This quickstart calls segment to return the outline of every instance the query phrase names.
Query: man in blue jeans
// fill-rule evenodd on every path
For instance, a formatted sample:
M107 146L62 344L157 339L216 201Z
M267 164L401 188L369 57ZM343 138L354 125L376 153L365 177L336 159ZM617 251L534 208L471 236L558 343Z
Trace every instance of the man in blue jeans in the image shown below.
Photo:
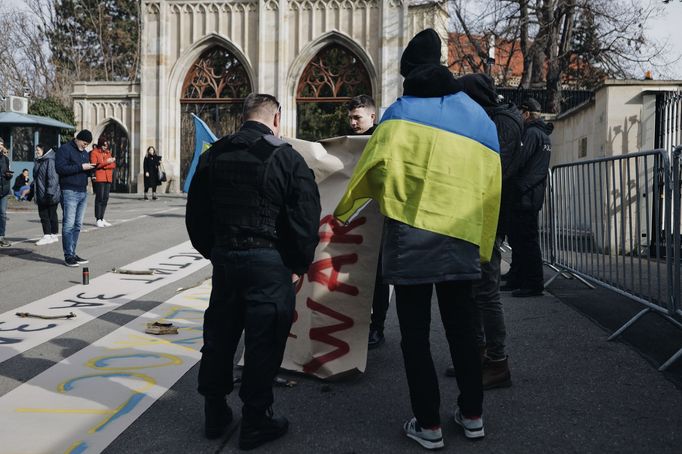
M62 234L63 238L63 247L66 266L76 267L82 264L87 264L88 260L80 257L75 253L87 203L87 183L90 172L95 166L89 162L89 155L85 148L92 142L92 133L88 130L81 130L74 139L64 144L57 150L55 166L60 178L60 184L62 196L63 218Z

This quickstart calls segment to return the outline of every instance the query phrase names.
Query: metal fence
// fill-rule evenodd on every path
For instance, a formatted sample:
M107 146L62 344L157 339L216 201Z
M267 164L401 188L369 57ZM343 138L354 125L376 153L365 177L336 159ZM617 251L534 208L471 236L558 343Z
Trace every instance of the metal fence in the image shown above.
M569 274L589 285L597 285L616 291L642 304L646 307L608 338L613 339L646 314L651 312L661 315L682 329L682 302L680 282L680 266L682 258L680 247L680 174L681 170L680 155L682 148L678 147L671 153L663 149L559 165L551 169L543 210L540 219L540 231L544 262L558 272L544 286L549 286L561 274ZM682 355L682 349L661 366L662 371Z
M498 87L496 92L504 97L505 101L512 102L518 106L522 101L528 97L534 97L540 104L544 112L550 112L549 105L549 97L546 89L536 89L508 88ZM591 99L593 95L593 91L589 90L576 90L564 89L561 93L561 112L564 112L585 102Z

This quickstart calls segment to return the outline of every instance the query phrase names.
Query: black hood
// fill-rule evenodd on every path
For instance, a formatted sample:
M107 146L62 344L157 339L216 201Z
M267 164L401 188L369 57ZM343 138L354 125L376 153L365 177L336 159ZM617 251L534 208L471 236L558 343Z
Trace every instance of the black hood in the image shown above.
M450 71L445 67L441 65L422 65L411 72L405 80L403 84L403 94L407 96L412 96L428 98L429 97L441 97L461 91L461 87Z
M493 80L491 77L485 74L478 73L461 76L457 79L463 91L486 110L498 105L498 99Z
M520 130L522 131L524 127L523 117L520 111L515 104L511 103L503 103L491 108L486 109L486 111L492 119L493 118L499 115L503 115L507 117L517 124Z
M546 123L543 119L539 118L537 119L531 120L531 121L527 123L526 128L536 127L537 128L541 129L544 133L548 135L548 136L553 132L554 126L552 123Z
M402 55L400 65L400 72L405 78L403 85L403 94L408 96L425 97L438 97L460 92L460 86L448 69L440 64L441 48L441 41L437 33L432 29L426 29L416 35L409 43Z
M422 31L413 37L408 44L402 55L400 63L400 74L406 78L416 68L423 65L439 65L441 54L441 41L439 36L434 30L429 28Z

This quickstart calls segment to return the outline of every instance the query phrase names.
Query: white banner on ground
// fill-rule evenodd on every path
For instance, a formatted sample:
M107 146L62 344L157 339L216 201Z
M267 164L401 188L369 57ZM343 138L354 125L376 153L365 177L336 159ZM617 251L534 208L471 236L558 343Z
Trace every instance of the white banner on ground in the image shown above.
M343 194L369 136L334 138L315 143L292 139L287 139L303 156L315 173L321 197L322 217L320 224L320 241L313 264L297 285L296 313L289 337L282 367L328 379L365 371L368 333L383 218L374 203L370 204L345 227L333 219L332 213Z
M45 371L0 398L0 451L4 454L98 453L104 449L191 368L200 358L199 350L203 344L202 335L203 314L207 306L210 293L210 280L203 284L181 293ZM171 322L180 329L177 335L151 335L144 332L146 323L161 320Z
M191 245L188 241L125 266L124 269L135 270L150 269L154 271L154 275L135 275L108 273L91 280L89 285L76 285L57 293L7 312L0 314L0 363L27 350L50 340L142 296L189 275L210 264ZM75 318L47 320L34 318L20 318L15 313L27 313L48 316L64 315L73 312Z

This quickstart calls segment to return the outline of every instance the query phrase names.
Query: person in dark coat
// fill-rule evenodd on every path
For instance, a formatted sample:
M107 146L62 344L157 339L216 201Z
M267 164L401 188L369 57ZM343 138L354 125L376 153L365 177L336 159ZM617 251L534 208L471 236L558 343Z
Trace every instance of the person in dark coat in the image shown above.
M224 397L233 391L233 359L243 332L245 341L244 364L239 395L243 403L239 445L241 449L251 449L286 434L289 424L286 418L274 416L271 407L273 403L272 383L282 362L286 342L293 320L295 304L294 282L309 268L319 241L320 199L313 172L292 146L278 138L281 116L279 104L272 95L251 93L244 101L243 114L244 122L238 131L217 141L201 157L189 189L186 212L186 225L192 245L213 264L212 291L204 322L204 342L198 380L198 392L205 397L205 435L215 439L223 434L233 417Z
M36 145L36 155L33 173L35 189L35 201L38 207L38 211L44 235L35 244L42 245L53 243L58 241L58 222L57 207L61 199L61 190L59 184L59 176L56 171L55 162L56 153L51 149L45 152L42 144Z
M540 115L541 107L537 100L528 97L520 106L524 120L523 145L520 158L520 170L513 180L514 187L511 203L511 213L509 229L509 238L512 251L511 275L503 290L512 290L512 297L539 296L543 294L544 283L539 236L538 216L543 204L552 149L549 136L553 130L553 125L545 123Z
M56 151L55 168L60 177L59 183L61 191L61 201L63 210L62 229L63 248L66 266L75 267L88 263L88 260L77 255L76 251L87 204L87 189L88 179L94 166L89 161L89 155L86 148L92 141L92 133L88 130L83 130L77 133L76 138L64 144Z
M6 226L7 217L6 216L8 201L11 191L11 180L13 173L10 169L10 163L7 155L8 151L4 144L4 140L0 138L0 247L10 247L11 243L5 240Z
M384 329L385 321L389 305L390 294L389 285L384 283L381 271L381 254L379 254L376 273L373 297L370 327L368 338L368 348L373 349L383 344L385 340L384 333ZM374 100L368 95L363 94L352 98L347 105L349 122L353 135L371 135L376 128L376 108Z
M144 177L144 200L149 200L147 194L150 188L152 192L152 200L157 200L156 189L161 183L159 179L159 170L162 158L157 154L156 149L151 145L147 150L143 163Z
M481 264L482 278L473 287L477 310L474 325L482 361L483 388L487 389L510 386L511 379L505 347L506 329L500 295L501 244L504 238L510 213L509 195L512 190L511 186L520 167L520 154L523 120L520 112L513 103L499 103L493 79L485 74L473 74L463 76L458 79L464 91L485 110L496 126L500 147L500 156L502 168L502 198L498 223L497 236L491 261ZM455 376L454 366L446 369L446 375Z

